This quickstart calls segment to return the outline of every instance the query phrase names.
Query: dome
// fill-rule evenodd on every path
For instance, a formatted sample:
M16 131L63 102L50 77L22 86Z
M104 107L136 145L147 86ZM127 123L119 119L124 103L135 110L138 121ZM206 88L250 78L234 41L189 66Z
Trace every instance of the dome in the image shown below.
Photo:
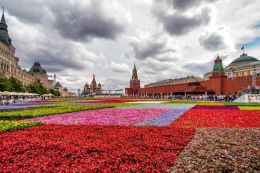
M259 60L251 56L246 55L248 54L243 54L241 55L240 56L240 57L232 61L231 64L238 63L246 62L246 63L250 62L254 62L259 61Z

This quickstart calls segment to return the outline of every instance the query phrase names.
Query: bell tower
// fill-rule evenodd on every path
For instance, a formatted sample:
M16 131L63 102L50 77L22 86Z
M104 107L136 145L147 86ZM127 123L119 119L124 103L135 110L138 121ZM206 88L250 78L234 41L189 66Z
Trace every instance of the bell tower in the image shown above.
M213 66L212 76L210 77L211 89L214 90L216 95L224 94L223 93L223 89L224 81L225 81L227 77L226 77L222 63L222 60L218 55L214 62L214 68Z
M132 88L133 92L136 93L138 92L138 89L140 89L140 79L139 81L137 71L136 66L134 62L134 67L132 73L132 77L130 81L130 88Z

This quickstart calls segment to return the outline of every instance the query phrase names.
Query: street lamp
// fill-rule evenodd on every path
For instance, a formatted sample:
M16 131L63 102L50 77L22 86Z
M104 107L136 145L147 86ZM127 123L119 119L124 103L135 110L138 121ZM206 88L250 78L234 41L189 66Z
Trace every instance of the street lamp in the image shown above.
M256 71L255 66L254 64L253 69L254 69L252 77L252 88L255 88L256 86Z

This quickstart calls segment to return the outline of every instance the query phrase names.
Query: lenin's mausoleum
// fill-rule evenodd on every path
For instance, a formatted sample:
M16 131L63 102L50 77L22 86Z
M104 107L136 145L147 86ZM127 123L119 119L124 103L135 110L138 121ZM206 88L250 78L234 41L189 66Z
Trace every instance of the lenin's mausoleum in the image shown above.
M205 74L204 78L201 78L192 76L188 76L184 78L174 79L169 79L153 83L146 85L142 89L140 86L140 80L138 79L137 70L135 64L132 74L132 78L130 81L130 87L125 89L126 95L131 96L158 96L160 97L174 95L184 95L213 94L218 95L235 94L243 91L248 88L260 86L260 62L259 60L244 53L240 57L231 62L227 67L223 68L222 59L218 56L215 60L214 66L212 71Z

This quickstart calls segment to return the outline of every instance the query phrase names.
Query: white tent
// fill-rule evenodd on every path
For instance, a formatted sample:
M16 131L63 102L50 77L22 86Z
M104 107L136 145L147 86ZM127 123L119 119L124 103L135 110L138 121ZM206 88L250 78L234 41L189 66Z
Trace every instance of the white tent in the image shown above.
M5 92L0 92L0 95L5 96L37 96L40 94L33 93L29 93L27 92L23 93L19 92L21 93L17 92L13 92L3 91Z

